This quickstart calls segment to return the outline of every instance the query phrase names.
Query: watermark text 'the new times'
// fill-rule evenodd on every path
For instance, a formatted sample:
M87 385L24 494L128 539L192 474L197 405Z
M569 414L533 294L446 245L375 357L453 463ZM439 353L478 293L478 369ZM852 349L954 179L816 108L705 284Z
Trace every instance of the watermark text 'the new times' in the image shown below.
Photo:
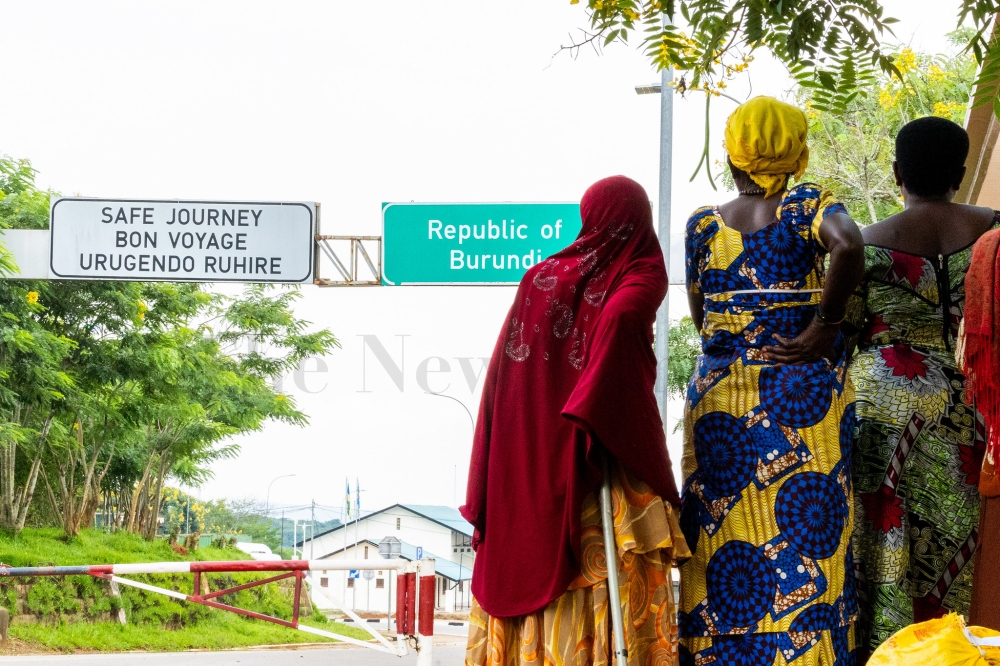
M361 372L357 380L356 393L372 393L387 385L378 376L387 377L396 390L403 392L414 386L420 391L426 393L443 393L453 389L461 391L467 390L471 396L483 378L490 358L459 356L447 358L440 356L427 356L415 364L407 356L406 346L408 335L395 335L396 340L390 343L391 351L379 336L372 334L358 335L362 357ZM298 391L309 394L322 393L329 385L328 377L329 367L327 361L319 356L305 359L289 376ZM284 390L288 375L275 381L275 389Z

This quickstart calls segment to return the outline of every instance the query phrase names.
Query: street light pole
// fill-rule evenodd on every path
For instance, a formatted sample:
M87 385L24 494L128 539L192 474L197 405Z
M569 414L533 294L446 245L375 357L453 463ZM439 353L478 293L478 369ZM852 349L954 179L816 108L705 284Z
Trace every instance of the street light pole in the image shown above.
M274 478L270 483L267 490L265 506L265 515L269 515L269 494L273 483L279 479L284 478L296 476L295 472L290 474L282 475Z
M669 65L661 71L660 84L636 86L637 95L660 93L661 99L660 128L660 161L657 233L667 271L671 269L670 263L672 184L673 110L673 67ZM668 381L669 293L669 284L667 293L656 314L656 338L655 353L657 361L657 372L654 389L664 429L667 423ZM660 22L665 29L672 18L663 12Z
M476 428L474 418L466 405L461 401L456 398L445 394L427 391L428 395L436 396L446 398L454 401L461 405L464 410L467 414L470 420L470 423L474 437ZM457 507L457 465L455 465L453 484L453 502Z
M673 79L672 67L667 67L661 71L660 170L658 213L658 236L665 263L669 271L671 232L672 173L673 89L670 85ZM668 368L669 302L669 284L667 293L657 312L656 325L659 340L656 346L657 374L654 390L659 405L661 418L665 428L667 420Z
M657 232L666 267L670 270L672 178L673 88L673 67L667 67L662 70L660 83L636 87L637 94L661 94L660 133L660 163ZM667 293L657 312L656 321L656 345L657 373L654 390L664 428L667 422L668 372L669 300L669 285Z

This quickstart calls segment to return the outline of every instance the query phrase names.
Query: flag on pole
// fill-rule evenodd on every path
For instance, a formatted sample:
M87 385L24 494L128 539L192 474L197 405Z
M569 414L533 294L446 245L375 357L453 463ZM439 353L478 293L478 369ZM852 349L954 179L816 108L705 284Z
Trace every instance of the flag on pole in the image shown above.
M356 476L356 493L355 497L356 507L356 519L360 519L361 508L360 503L361 499L360 494L360 488L359 481Z
M350 519L351 517L351 491L349 483L349 480L345 478L346 491L345 506L346 506L347 518Z

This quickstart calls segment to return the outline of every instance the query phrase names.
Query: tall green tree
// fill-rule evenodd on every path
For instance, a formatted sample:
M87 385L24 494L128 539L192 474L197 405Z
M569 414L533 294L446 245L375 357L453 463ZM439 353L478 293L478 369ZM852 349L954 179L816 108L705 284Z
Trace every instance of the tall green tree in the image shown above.
M32 284L4 279L17 270L10 252L0 245L0 302L5 304L0 313L0 527L16 532L22 530L33 500L44 456L49 445L57 411L67 391L72 389L72 380L63 370L63 362L72 351L72 341L47 329L37 319L45 308L38 301L38 293ZM47 197L32 186L35 172L27 160L16 160L0 155L0 228L10 228L17 219L24 220L47 215Z
M135 490L140 496L133 504L128 528L153 538L165 483L170 476L189 483L203 480L206 463L235 454L235 447L218 445L234 435L259 430L268 418L302 426L308 421L288 396L274 390L274 380L312 354L325 354L338 343L328 331L307 331L307 323L295 317L291 308L299 292L251 285L240 296L230 298L214 295L211 305L201 313L205 321L196 328L178 329L179 372L167 381L157 382L148 422L155 426L148 431L149 463Z
M166 481L172 477L189 483L207 479L211 462L239 452L231 437L261 429L269 418L302 425L308 421L289 397L274 388L276 379L310 355L323 355L339 344L328 330L315 330L293 313L298 290L250 285L239 296L227 296L194 284L99 281L0 281L0 527L15 530L22 528L39 478L52 509L66 533L72 536L91 523L103 503L117 525L151 539L155 535ZM49 194L34 187L34 171L26 160L0 159L0 228L42 229L48 226ZM0 252L0 275L13 269L9 256Z

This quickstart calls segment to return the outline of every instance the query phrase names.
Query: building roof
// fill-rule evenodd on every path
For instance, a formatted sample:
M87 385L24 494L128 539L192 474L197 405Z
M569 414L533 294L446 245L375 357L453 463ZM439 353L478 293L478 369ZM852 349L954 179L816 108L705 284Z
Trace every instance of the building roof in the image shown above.
M363 521L395 508L401 508L457 532L469 537L473 535L473 526L465 520L457 510L451 507L434 505L395 504L361 517L358 521ZM340 525L320 533L311 538L320 538L350 525L350 522L345 525ZM296 547L300 547L311 539L304 539L295 543Z
M435 573L440 575L453 581L470 580L472 576L472 570L451 561L449 559L438 556L425 550L422 555L426 558L430 558L435 559ZM409 561L416 561L416 546L401 541L401 557Z
M431 558L435 560L435 573L455 582L466 580L471 580L472 574L471 569L425 550L422 555L426 558ZM415 561L417 547L404 541L400 541L401 547L400 558L410 561ZM343 547L323 555L317 559L325 559L344 551L347 549ZM359 541L357 545L369 545L378 548L378 543L366 538ZM346 548L353 548L356 544L350 543ZM469 557L470 564L473 558Z
M407 504L401 506L421 516L450 528L455 531L470 537L473 535L473 526L464 519L457 509L448 506L428 505L417 505Z

